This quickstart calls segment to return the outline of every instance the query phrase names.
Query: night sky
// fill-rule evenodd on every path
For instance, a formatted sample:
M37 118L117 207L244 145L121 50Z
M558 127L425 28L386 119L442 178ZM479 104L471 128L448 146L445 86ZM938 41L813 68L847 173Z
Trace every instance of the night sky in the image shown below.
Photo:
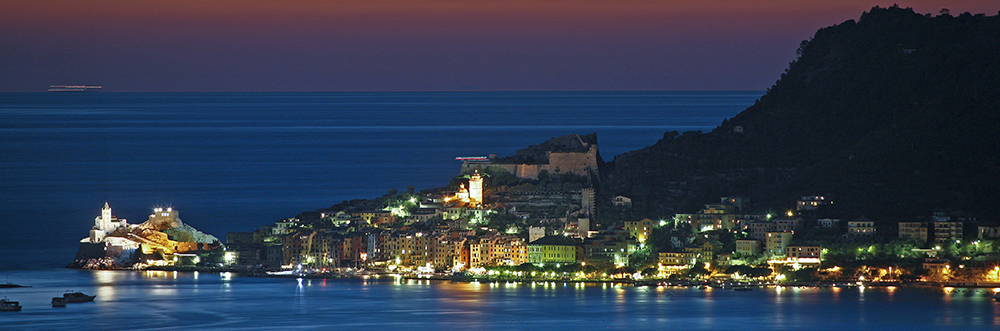
M329 0L135 1L0 0L0 92L45 91L50 84L102 85L105 91L137 92L152 91L387 91L546 90L762 90L771 86L794 56L799 42L812 36L817 29L860 17L861 13L876 5L885 7L894 4L859 0L809 1L795 0L757 1L735 0L675 1L556 0L450 1L404 0ZM922 13L936 14L945 7L954 15L967 11L996 16L1000 6L995 0L918 0L899 4Z

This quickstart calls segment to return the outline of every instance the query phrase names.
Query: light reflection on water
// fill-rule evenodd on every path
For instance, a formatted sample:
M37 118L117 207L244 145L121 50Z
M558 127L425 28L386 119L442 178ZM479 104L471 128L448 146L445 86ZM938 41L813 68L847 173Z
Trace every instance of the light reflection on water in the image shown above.
M672 329L682 326L686 329L952 329L990 329L1000 327L1000 304L990 299L991 290L891 288L821 288L777 287L741 292L718 288L638 287L599 283L529 282L484 282L458 283L385 277L360 280L289 278L255 278L223 273L88 271L60 269L55 270L11 272L11 279L31 279L31 288L5 289L2 294L20 302L24 308L21 313L0 314L0 329L171 329L186 328L222 330L253 329L271 330L332 328L409 329L588 329L607 328ZM49 307L49 300L67 288L98 295L97 300L60 309Z

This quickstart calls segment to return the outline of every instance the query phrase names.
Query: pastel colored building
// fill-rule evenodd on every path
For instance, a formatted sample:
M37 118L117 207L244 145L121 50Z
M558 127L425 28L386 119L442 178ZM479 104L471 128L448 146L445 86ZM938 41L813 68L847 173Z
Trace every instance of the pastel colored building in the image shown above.
M528 263L536 264L551 263L577 263L577 249L578 243L571 238L564 236L546 236L528 244Z
M646 218L638 221L625 221L624 227L631 237L636 239L640 243L645 243L645 242L652 232L657 223L648 218Z
M773 256L786 254L785 249L791 242L793 233L789 232L767 232L766 234L765 249L766 253Z
M761 241L754 239L737 239L736 242L736 252L745 255L755 255L760 254Z

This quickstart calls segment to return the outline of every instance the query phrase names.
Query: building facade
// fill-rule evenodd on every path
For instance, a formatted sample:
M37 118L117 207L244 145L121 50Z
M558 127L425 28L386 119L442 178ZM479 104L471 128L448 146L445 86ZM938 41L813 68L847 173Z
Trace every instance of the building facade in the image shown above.
M755 255L760 254L760 241L755 239L737 239L736 242L736 253L744 255Z
M876 230L875 226L873 221L866 219L862 218L854 220L848 222L848 234L854 236L859 235L861 236L874 235Z
M631 237L636 239L641 244L645 242L652 232L657 223L648 218L643 219L638 221L625 221L624 227Z
M578 243L573 239L563 236L547 236L527 244L528 252L527 257L528 263L536 264L555 263L577 263L577 249Z
M783 256L785 253L785 249L791 242L793 234L792 232L766 232L765 250L768 255L775 256Z
M789 258L815 258L818 262L822 257L822 247L817 245L790 245L785 247L785 256Z
M898 237L906 239L914 239L923 243L927 242L929 238L929 228L927 222L898 222Z
M963 222L933 222L934 228L934 243L940 245L949 244L959 242L963 239Z

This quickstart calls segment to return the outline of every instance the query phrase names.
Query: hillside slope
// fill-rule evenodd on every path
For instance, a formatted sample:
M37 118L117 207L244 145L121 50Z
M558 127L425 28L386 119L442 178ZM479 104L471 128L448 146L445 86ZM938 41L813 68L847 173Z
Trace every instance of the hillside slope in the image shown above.
M819 30L812 39L801 43L798 56L776 83L756 103L709 133L668 132L655 145L625 154L605 165L601 200L617 195L630 196L643 215L660 216L697 211L702 203L716 201L720 195L743 195L761 206L790 207L800 195L833 194L843 216L902 220L929 214L932 209L961 209L980 216L981 220L996 220L1000 207L1000 147L1000 17L968 14L931 16L896 7L875 8L853 20Z

